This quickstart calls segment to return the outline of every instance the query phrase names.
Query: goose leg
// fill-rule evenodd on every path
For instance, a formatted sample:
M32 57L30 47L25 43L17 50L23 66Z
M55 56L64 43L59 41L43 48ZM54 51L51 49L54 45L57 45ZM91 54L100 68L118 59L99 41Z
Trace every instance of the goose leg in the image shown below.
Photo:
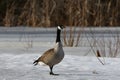
M50 66L50 75L54 75L53 70L52 72L53 66Z
M50 75L60 75L58 74L54 74L52 70L53 70L53 66L50 66Z

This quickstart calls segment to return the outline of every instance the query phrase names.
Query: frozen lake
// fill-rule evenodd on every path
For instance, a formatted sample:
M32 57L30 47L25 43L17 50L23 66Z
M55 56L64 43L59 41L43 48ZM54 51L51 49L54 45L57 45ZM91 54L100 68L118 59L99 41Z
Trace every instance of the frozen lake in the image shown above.
M16 52L16 50L19 50L20 52L29 51L30 53L35 52L42 52L47 49L53 47L55 43L56 33L56 28L37 28L19 27L15 27L9 28L1 27L0 30L0 52L10 52L8 53ZM74 36L75 41L74 39L75 42L76 40L80 29L81 33L79 42L78 47L72 47L75 49L71 49L71 47L64 47L64 51L65 50L67 54L71 54L74 53L76 55L80 55L84 56L89 55L94 55L93 50L91 50L91 46L94 47L95 51L97 49L101 50L102 53L104 49L104 52L108 53L110 50L110 48L116 48L116 45L119 49L120 45L117 45L118 44L120 43L120 28L118 27L114 28L110 28L104 27L102 28L86 28L82 29L76 28L74 34L75 38ZM67 39L69 39L70 33L70 28L66 28L65 30L66 30ZM62 42L64 41L63 39L64 35L64 31L62 31L62 35L61 36ZM77 52L76 51L78 50L84 52L80 54ZM115 53L116 49L115 49L111 51L114 51ZM119 50L117 50L117 53L119 53ZM64 43L63 44L64 46Z

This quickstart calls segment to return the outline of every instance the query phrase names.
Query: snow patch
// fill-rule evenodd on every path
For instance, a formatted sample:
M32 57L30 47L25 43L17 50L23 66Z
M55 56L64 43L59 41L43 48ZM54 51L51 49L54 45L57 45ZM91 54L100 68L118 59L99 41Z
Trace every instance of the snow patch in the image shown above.
M106 65L101 65L101 63L95 58L97 57L87 57L71 55L66 55L62 62L54 67L53 72L61 75L57 76L53 76L49 75L49 67L47 66L43 66L39 65L35 66L32 64L34 60L35 59L40 55L35 53L33 54L25 53L23 54L1 54L0 57L0 64L3 64L1 65L0 66L0 80L49 80L47 79L52 80L120 80L120 67L120 58L105 58Z

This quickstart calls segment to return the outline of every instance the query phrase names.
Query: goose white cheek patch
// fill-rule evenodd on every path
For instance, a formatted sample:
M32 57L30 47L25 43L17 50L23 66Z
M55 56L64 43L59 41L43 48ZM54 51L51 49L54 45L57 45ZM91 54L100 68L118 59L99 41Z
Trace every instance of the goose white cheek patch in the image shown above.
M61 30L60 26L58 26L58 29Z

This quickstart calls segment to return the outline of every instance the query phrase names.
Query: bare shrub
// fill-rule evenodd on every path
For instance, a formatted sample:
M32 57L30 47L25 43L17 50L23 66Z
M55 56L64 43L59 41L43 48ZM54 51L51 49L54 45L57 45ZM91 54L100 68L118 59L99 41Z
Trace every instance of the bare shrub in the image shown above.
M67 22L68 20L67 25L70 25L69 30L70 31L66 31L66 29L64 29L64 45L67 46L73 47L73 46L77 47L79 43L80 39L81 32L83 31L83 25L84 26L88 25L86 24L84 24L84 20L80 18L84 15L84 11L82 16L80 13L82 12L81 5L81 1L79 0L74 1L72 0L65 0L64 3L64 7L65 13L64 11L66 18L67 16ZM78 25L82 25L82 27L80 28L79 28L75 26L80 26ZM78 29L80 30L75 30ZM67 35L68 34L70 35Z
M95 55L99 55L97 54L99 50L99 52L100 56L103 57L117 57L118 53L119 55L120 49L120 41L119 34L116 34L116 32L113 36L112 32L110 36L112 37L105 38L103 34L100 38L96 38L94 35L94 33L90 33L92 34L92 40L91 41L89 40L90 47L91 47L93 52L94 52Z
M91 52L92 50L94 54L100 63L103 65L106 63L98 57L101 57L101 53L100 52L97 48L97 41L93 33L91 31L92 35L92 38L91 36L92 40L91 42L87 36L87 39L91 49ZM98 51L100 56L98 56L98 52L97 54ZM94 40L94 41L93 42L93 40ZM104 59L104 58L103 57L103 59Z
M109 54L108 57L117 57L118 53L119 55L120 49L119 50L120 46L120 41L119 34L116 34L116 36L113 36L113 40L109 39L111 40L109 40L107 45Z
M30 34L23 33L25 34L21 34L19 37L19 42L21 42L25 43L24 46L25 44L24 48L27 50L31 48L33 48L33 41ZM23 29L23 31L24 31L24 30Z
M72 27L71 27L69 31L69 37L67 36L67 32L65 28L64 31L64 45L66 46L70 46L71 48L74 44L74 37L75 33L74 35L75 29L74 27L74 31Z
M77 31L75 27L70 27L68 30L68 27L66 31L66 29L64 29L63 36L64 42L64 46L68 46L71 47L75 46L75 47L79 46L80 38L83 31L84 33L84 28L77 28Z

